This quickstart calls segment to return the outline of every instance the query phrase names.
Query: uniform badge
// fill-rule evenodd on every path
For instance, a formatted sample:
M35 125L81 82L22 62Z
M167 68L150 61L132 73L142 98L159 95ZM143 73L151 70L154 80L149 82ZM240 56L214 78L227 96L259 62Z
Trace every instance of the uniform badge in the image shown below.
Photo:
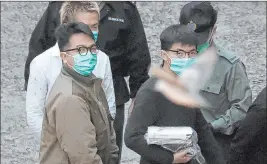
M192 32L194 32L196 29L196 24L192 21L190 21L187 25L189 30Z
M124 19L118 18L108 17L108 20L118 22L124 23Z

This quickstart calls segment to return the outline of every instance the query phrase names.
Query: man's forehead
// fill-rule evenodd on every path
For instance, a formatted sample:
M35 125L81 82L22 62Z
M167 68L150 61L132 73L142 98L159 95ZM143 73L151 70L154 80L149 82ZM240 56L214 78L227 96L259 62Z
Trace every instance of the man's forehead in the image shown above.
M83 33L75 33L77 34L73 34L70 38L70 41L71 43L80 44L78 43L82 44L86 43L90 42L88 43L94 42L93 38L87 34Z
M172 46L172 48L176 49L187 50L195 50L196 48L196 46L194 45L185 44L181 43L174 43Z

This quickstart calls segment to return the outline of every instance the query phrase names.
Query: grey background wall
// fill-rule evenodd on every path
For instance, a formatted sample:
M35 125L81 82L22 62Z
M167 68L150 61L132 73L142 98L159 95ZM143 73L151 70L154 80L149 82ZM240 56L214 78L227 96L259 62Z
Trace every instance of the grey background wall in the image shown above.
M16 164L20 163L29 164L33 164L37 162L38 154L38 140L31 134L27 131L25 109L25 93L23 90L24 80L23 76L24 66L28 50L28 43L30 35L49 2L1 2L1 164ZM266 2L211 2L219 12L218 27L216 37L217 42L221 44L241 57L246 65L248 75L254 98L266 84ZM154 63L159 63L160 59L158 56L160 48L159 41L159 35L164 28L171 24L178 23L179 13L185 2L137 2L138 9L142 18L152 57ZM139 156L124 147L122 162L128 164L137 163Z

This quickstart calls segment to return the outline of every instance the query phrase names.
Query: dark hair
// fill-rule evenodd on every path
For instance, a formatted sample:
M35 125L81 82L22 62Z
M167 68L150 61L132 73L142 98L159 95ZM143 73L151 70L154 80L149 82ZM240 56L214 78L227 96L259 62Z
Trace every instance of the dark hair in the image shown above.
M55 36L57 40L60 51L64 51L64 48L68 45L70 37L74 34L82 33L87 35L93 39L95 39L94 38L93 34L88 25L85 24L80 22L73 22L71 23L62 24L56 29L55 34Z
M184 45L197 45L197 37L193 31L190 31L189 27L187 25L175 24L176 25L172 25L163 30L163 31L160 36L161 48L163 50L169 50L174 43L180 43Z

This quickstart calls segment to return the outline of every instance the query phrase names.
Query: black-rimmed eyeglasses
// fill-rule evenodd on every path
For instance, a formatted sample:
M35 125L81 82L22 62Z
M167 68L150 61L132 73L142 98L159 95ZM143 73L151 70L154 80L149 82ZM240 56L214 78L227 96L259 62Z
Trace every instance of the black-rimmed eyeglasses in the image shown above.
M90 51L91 54L97 54L99 51L98 47L94 44L95 45L89 46L91 47L81 46L77 47L77 48L65 50L61 52L63 52L76 51L74 50L78 51L81 56L88 55L86 54Z
M166 50L168 51L175 52L175 55L179 58L184 58L188 56L189 58L193 58L197 56L197 50L194 50L187 52L183 50Z

